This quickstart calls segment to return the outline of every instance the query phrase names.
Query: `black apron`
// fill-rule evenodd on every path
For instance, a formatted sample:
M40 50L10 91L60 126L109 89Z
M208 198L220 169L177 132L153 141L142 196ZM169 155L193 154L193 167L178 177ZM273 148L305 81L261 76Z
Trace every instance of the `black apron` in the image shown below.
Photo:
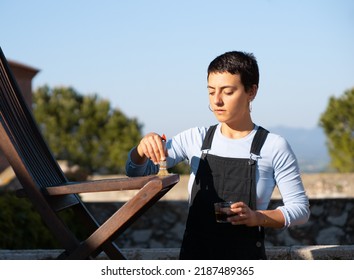
M264 240L264 227L248 227L244 225L232 225L229 223L217 223L215 218L214 207L214 202L225 201L244 201L252 210L256 210L256 161L250 157L249 159L241 158L228 158L212 155L204 151L210 149L212 141L217 125L209 127L201 149L203 151L193 186L191 196L191 203L180 253L180 259L226 259L242 260L261 259L266 259ZM268 133L264 128L259 127L253 140L250 153L258 156Z

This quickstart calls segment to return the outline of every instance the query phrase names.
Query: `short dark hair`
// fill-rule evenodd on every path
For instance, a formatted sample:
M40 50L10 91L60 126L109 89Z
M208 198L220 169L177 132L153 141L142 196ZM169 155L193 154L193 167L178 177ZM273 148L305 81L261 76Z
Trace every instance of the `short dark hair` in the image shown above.
M231 74L239 74L242 83L247 91L254 85L258 87L259 81L259 71L257 61L255 57L252 53L249 53L237 51L231 51L223 54L217 57L209 64L207 78L212 73L222 73L227 72Z

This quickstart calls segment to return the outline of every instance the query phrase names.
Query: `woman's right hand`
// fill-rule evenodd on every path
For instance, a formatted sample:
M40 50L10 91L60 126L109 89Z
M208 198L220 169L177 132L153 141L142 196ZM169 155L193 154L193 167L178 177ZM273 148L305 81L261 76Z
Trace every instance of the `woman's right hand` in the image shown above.
M163 142L163 138L158 134L153 132L144 136L141 140L139 144L136 149L137 154L140 158L140 160L136 159L132 160L137 163L142 163L149 159L155 164L158 164L161 160L165 160L166 158L166 153L165 146Z

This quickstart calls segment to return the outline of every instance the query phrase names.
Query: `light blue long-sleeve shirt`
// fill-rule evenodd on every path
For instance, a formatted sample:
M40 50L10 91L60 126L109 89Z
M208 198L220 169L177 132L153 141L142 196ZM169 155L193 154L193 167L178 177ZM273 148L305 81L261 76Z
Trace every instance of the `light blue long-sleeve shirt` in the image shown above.
M282 137L270 132L262 148L260 155L257 159L257 170L256 174L257 190L257 210L266 210L270 201L275 186L278 186L283 201L283 205L277 208L284 214L285 222L284 227L302 224L306 222L309 218L310 213L309 206L309 201L302 182L296 157L287 141ZM189 194L190 196L201 155L201 147L208 128L206 127L196 127L182 132L167 141L166 146L168 155L167 160L167 167L169 168L183 161L187 160L191 168L191 172L188 187ZM211 148L208 153L223 157L240 158L250 158L250 147L258 126L255 126L252 132L246 136L240 139L232 139L222 136L219 123L214 136ZM136 165L131 161L130 152L126 165L126 172L128 176L142 176L158 173L158 166L153 164L150 160L142 165Z

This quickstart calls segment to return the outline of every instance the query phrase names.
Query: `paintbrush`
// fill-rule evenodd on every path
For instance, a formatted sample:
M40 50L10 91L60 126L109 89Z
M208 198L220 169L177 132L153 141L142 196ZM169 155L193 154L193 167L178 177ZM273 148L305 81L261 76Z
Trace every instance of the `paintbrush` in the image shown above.
M157 175L160 176L164 176L169 175L169 171L168 173L167 168L166 157L165 160L160 160L159 165L159 171ZM162 138L162 142L165 150L166 141L166 137L164 133L161 137Z

